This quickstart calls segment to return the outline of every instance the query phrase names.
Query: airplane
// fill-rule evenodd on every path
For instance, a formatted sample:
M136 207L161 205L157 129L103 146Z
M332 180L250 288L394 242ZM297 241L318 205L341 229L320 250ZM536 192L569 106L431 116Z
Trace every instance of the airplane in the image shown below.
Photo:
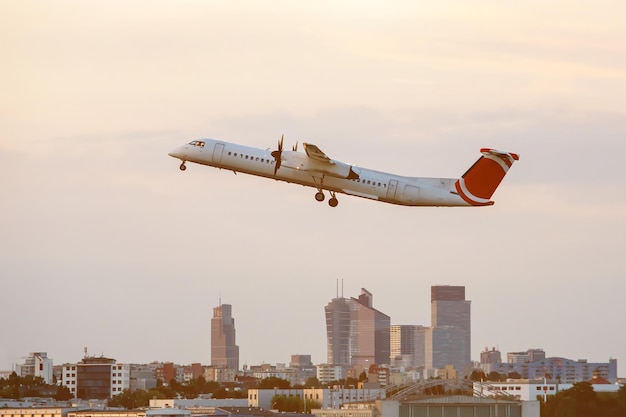
M182 161L179 168L184 172L188 162L229 170L286 182L316 188L315 199L320 202L325 200L324 190L330 194L329 205L335 208L338 204L337 193L341 193L392 204L408 206L487 206L495 204L490 199L512 164L520 158L517 154L488 148L480 149L481 157L459 178L438 178L408 177L364 168L331 159L316 145L303 142L304 152L298 152L296 142L291 151L283 149L284 134L279 141L277 149L272 151L213 139L199 139L180 146L167 154Z

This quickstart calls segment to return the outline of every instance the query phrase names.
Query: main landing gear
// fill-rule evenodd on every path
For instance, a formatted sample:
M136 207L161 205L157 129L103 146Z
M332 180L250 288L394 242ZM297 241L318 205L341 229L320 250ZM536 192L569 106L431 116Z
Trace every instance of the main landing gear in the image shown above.
M186 170L186 166L184 161L183 161L180 166L181 167L179 167L181 171L185 171Z
M336 197L335 193L336 192L330 191L331 197L328 202L329 206L332 207L336 207L338 204L338 200ZM315 199L319 202L320 202L324 201L325 197L325 196L322 190L320 189L315 195Z
M323 178L322 176L318 185L318 183L316 177L312 177L317 187L317 192L315 195L315 199L319 202L320 202L324 201L325 197L322 186L323 186ZM328 190L331 196L331 197L328 202L329 206L332 207L336 207L338 204L338 200L336 197L336 193L333 191Z

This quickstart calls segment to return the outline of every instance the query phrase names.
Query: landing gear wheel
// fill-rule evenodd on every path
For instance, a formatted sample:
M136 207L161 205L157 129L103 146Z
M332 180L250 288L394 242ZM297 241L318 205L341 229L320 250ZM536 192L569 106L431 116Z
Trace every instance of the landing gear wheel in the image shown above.
M180 167L179 167L181 171L185 171L186 170L186 166L184 162L182 163L181 163Z
M333 196L330 200L329 198L328 204L332 207L336 207L338 204L338 199L334 197Z
M325 197L324 193L320 191L318 191L315 195L315 199L319 202L320 202L324 201Z

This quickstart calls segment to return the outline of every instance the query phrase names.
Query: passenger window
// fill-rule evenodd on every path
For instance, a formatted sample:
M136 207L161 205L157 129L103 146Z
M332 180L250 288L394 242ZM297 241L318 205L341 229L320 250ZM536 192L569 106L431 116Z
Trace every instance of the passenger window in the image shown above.
M245 159L248 159L249 158L247 154L245 157Z
M259 158L257 156L255 160L258 161L259 161Z
M234 156L237 157L237 153L234 153Z
M230 150L228 153L229 157L231 154Z
M262 164L264 162L264 158L262 158L261 160Z

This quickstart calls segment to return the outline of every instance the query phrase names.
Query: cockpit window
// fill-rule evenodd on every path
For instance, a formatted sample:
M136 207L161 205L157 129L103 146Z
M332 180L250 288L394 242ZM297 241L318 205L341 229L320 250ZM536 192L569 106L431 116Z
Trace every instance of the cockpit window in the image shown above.
M195 140L190 142L189 141L189 145L197 146L199 147L203 147L205 146L205 142L203 141Z

